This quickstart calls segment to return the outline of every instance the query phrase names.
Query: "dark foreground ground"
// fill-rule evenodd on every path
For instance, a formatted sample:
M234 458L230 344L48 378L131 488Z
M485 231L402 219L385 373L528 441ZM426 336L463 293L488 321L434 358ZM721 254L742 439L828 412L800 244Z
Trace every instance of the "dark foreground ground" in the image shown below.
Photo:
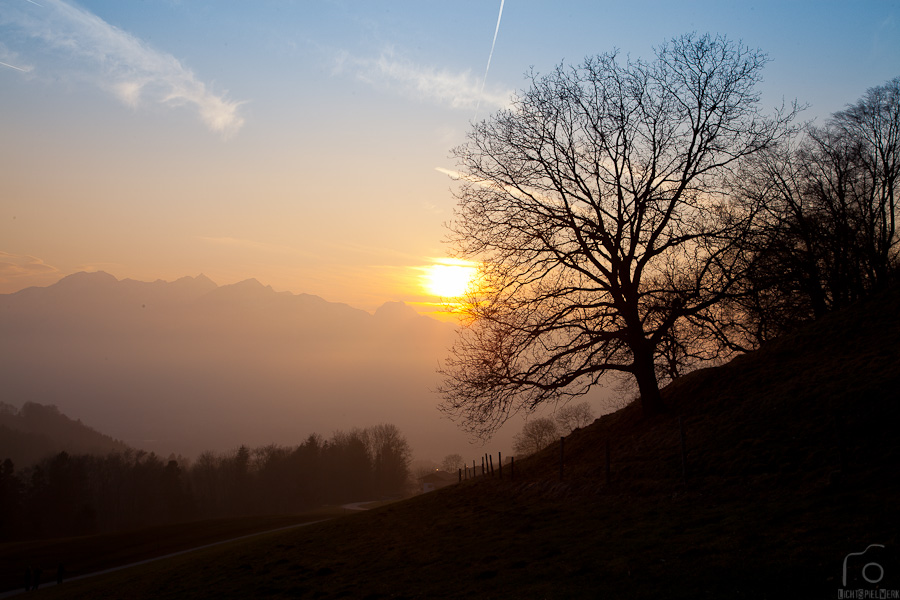
M25 569L41 568L43 582L56 582L58 564L64 565L64 576L68 579L142 561L164 555L258 533L343 515L351 512L338 508L317 510L303 515L250 517L210 520L117 533L70 538L6 543L0 543L0 594L24 588Z
M528 460L516 461L516 474L481 478L392 505L294 530L271 534L41 591L33 597L66 598L786 598L900 597L900 427L900 294L893 291L722 366L693 373L664 390L670 413L645 419L634 404L566 438L564 472L560 480L558 444Z

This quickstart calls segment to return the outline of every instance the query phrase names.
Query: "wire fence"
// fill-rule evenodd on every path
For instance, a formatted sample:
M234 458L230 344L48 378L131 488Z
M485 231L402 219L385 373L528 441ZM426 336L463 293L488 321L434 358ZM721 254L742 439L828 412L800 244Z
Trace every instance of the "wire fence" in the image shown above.
M484 477L513 480L516 478L516 462L514 456L509 456L504 460L501 452L497 452L496 466L491 453L486 453L459 468L457 474L458 482ZM689 475L688 448L685 432L685 422L680 416L677 420L677 436L671 457L668 468L664 469L687 485ZM613 463L611 438L606 437L598 449L603 453L599 468L594 471L600 480L610 486L613 476ZM566 479L567 469L577 465L578 459L566 455L566 437L562 435L559 439L558 468L558 478L561 482ZM520 477L524 473L520 465Z

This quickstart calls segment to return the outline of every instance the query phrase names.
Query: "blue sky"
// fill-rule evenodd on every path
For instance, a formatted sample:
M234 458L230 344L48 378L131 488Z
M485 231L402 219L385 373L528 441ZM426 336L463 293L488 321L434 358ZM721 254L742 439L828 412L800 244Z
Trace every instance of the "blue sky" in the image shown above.
M523 74L532 65L539 72L616 48L625 56L651 58L654 45L689 31L724 34L770 55L761 90L766 107L795 99L810 105L803 118L822 118L858 98L865 90L900 74L900 4L896 2L545 2L505 1L489 72L484 76L501 2L305 2L0 0L0 245L0 293L49 283L73 271L103 269L120 278L170 279L202 272L221 284L253 277L280 290L312 293L370 310L388 300L404 300L427 312L433 299L419 283L427 267L445 256L443 223L453 217L452 181L437 168L454 169L449 150L463 141L471 120L497 110L524 81Z

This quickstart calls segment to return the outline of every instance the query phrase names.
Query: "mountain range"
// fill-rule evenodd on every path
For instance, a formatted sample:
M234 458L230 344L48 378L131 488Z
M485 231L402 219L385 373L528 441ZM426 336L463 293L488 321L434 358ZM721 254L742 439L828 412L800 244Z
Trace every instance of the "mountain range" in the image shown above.
M386 302L374 314L307 294L277 292L254 279L221 287L203 275L170 281L119 280L106 272L80 272L47 287L34 287L0 296L0 372L3 378L3 402L20 406L27 402L50 405L131 446L167 455L172 452L193 456L205 450L224 451L241 445L296 444L313 432L328 436L335 431L389 422L399 426L418 456L436 459L460 450L470 440L436 410L437 367L455 337L456 326L420 315L405 303Z

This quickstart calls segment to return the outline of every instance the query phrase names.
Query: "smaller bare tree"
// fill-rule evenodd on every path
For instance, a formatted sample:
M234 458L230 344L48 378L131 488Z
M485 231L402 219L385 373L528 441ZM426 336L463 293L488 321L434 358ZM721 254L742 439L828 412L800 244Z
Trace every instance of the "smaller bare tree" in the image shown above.
M560 430L568 434L575 430L586 426L592 423L595 418L592 408L588 402L582 402L575 404L568 404L560 408L556 411L555 418Z
M441 464L441 470L447 472L453 473L463 466L465 461L460 454L453 453L445 456Z
M515 435L513 449L516 455L521 456L525 456L533 454L545 448L558 439L560 434L556 422L550 418L544 417L530 420L526 423L520 433Z

